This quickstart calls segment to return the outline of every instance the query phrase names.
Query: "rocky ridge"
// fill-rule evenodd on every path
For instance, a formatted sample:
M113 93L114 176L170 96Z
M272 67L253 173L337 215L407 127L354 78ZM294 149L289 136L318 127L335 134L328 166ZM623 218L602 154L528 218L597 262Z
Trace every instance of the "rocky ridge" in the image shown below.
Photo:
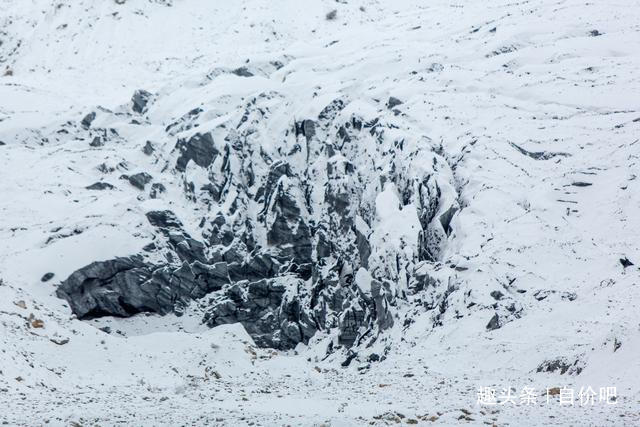
M292 116L287 125L267 133L261 128L286 108L286 98L274 91L257 95L212 129L201 123L206 111L198 106L165 127L166 137L175 139L174 148L156 162L165 162L164 168L177 177L185 202L205 206L199 225L200 240L183 231L181 222L171 210L146 212L148 221L157 231L157 242L147 246L142 253L90 264L63 281L58 291L80 319L106 315L127 317L141 312L180 313L194 299L205 312L203 322L210 326L241 322L259 345L284 349L308 342L315 332L337 330L339 343L347 347L374 339L397 320L395 305L439 282L426 272L436 263L451 231L451 219L460 208L452 171L440 148L426 135L416 135L402 113L401 101L391 96L386 106L373 114L363 114L361 105L341 96L324 107L316 117L295 120ZM117 130L91 126L97 112L90 112L76 129L82 133L118 136ZM148 106L140 100L152 98L147 91L137 91L132 98L130 116L140 115ZM124 177L142 191L153 178L147 172ZM145 261L149 252L161 253L163 262ZM274 142L267 150L262 142L267 139ZM151 156L150 141L142 149ZM104 108L102 115L115 115Z

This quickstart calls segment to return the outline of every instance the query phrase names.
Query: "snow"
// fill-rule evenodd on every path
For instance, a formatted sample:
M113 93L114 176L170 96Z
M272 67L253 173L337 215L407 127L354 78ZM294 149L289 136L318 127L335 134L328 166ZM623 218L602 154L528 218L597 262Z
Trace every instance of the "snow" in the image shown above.
M384 425L411 420L444 425L634 425L640 423L639 353L640 176L640 80L640 3L533 0L528 2L443 1L217 1L194 0L136 1L79 0L71 2L0 0L0 142L0 234L0 390L4 409L0 419L10 425L118 425ZM154 236L143 215L149 210L171 208L197 238L199 209L171 190L182 184L164 168L175 142L163 129L195 106L208 105L201 127L180 133L180 138L218 125L254 95L276 90L285 101L274 103L275 119L264 126L276 136L295 119L314 116L340 93L354 100L341 114L371 118L396 116L384 106L390 95L402 100L401 130L418 151L426 138L438 144L454 175L438 180L445 199L458 192L461 210L454 216L439 263L421 266L455 288L443 315L404 302L394 328L345 368L346 350L325 357L326 344L334 338L330 332L289 353L257 348L239 324L209 329L199 324L195 305L183 317L142 315L127 319L76 320L55 293L56 283L89 262L138 253ZM415 256L419 225L415 206L402 204L394 186L388 183L376 199L376 220L372 229L359 217L357 228ZM67 121L79 121L99 105L116 115L98 113L96 124L119 129L120 144L96 149L59 131ZM544 402L543 389L564 386L618 387L617 405L568 406ZM540 404L485 407L475 404L478 387L532 387L538 389ZM146 170L170 190L161 200L148 200L118 176ZM150 107L146 126L133 126L124 115L134 90L143 88L162 99ZM497 290L513 301L517 316L491 332L486 330L497 302L489 293ZM555 359L579 360L584 367L580 375L536 372L542 362ZM106 176L95 169L101 162L116 169L104 179L117 189L92 193L84 188ZM433 154L424 152L407 167L407 176L431 170ZM370 293L372 274L361 268L354 277L363 293ZM538 161L515 149L512 143L530 152L568 153ZM146 156L140 149L148 139L157 144L159 155ZM244 66L258 71L246 79L226 72ZM190 179L204 183L207 177L189 164ZM278 149L280 141L260 141L268 153ZM382 354L389 348L384 361L367 362L369 353ZM339 10L335 22L324 19L331 9ZM618 260L626 257L636 264L624 269ZM49 283L39 280L48 271L56 274ZM274 59L284 63L278 71L270 67ZM543 300L535 297L537 291L549 292ZM44 323L34 328L30 315ZM432 327L435 315L443 326Z

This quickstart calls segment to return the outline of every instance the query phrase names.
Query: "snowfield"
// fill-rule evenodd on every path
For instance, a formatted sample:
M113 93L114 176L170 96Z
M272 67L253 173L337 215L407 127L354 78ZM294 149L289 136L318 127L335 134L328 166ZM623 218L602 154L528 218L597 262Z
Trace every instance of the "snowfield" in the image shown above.
M516 0L274 0L0 0L0 421L11 426L212 425L296 426L419 425L640 425L640 7L640 1ZM121 271L114 258L132 263Z

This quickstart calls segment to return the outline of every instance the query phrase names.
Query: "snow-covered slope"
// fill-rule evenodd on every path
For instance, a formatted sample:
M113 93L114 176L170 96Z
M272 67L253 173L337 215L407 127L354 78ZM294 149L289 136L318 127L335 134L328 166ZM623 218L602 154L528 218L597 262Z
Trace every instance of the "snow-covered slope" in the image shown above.
M404 423L555 425L631 425L640 422L639 360L640 336L639 158L640 154L640 3L557 1L339 1L80 0L71 2L0 0L0 302L0 386L7 410L0 417L9 424L282 425L352 425ZM535 387L536 404L477 405L477 388L512 389L518 400L523 387ZM578 389L617 387L616 404L579 405ZM563 406L547 389L566 386L577 390L574 406Z

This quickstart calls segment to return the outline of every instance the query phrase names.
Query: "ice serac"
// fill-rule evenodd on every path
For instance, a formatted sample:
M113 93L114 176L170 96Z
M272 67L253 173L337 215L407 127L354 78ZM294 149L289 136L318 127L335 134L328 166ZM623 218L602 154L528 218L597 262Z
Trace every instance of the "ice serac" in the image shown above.
M313 116L295 121L289 114L287 97L276 92L266 92L238 104L237 111L214 123L203 121L207 113L206 105L194 108L166 130L168 138L174 138L171 152L164 152L166 163L180 185L171 191L183 192L184 202L205 213L200 217L197 237L186 233L182 223L172 211L150 211L146 216L158 236L142 255L94 263L81 269L63 282L57 294L67 299L78 317L128 316L141 312L180 312L193 300L204 312L203 322L210 326L241 322L258 345L286 349L308 341L318 331L333 333L341 346L367 345L397 323L398 307L411 295L436 283L421 266L437 260L452 231L452 219L459 208L452 169L428 136L417 134L410 123L374 100L366 101L337 97ZM153 101L161 109L163 101L161 93ZM167 262L158 263L158 255Z

